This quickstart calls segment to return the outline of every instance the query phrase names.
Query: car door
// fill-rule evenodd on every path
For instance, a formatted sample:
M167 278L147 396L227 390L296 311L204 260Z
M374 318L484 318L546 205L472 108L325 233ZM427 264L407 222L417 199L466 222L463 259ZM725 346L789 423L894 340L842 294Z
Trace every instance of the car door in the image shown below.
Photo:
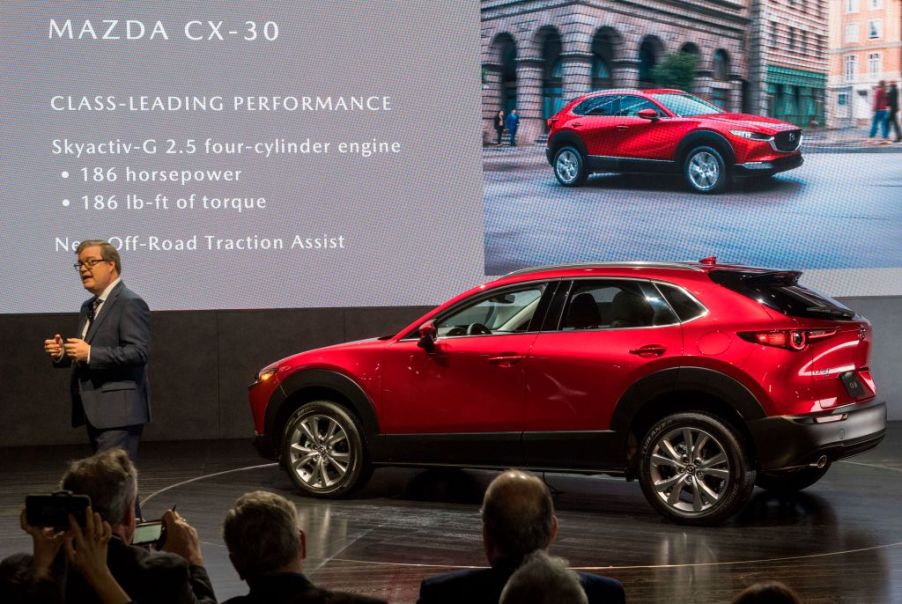
M612 150L616 147L618 134L617 126L618 122L617 114L619 103L620 95L604 95L586 100L585 106L578 107L577 111L583 112L581 116L572 120L569 124L579 135L586 147L588 155L599 157L609 157L613 156Z
M434 320L437 333L434 346L423 348L416 333L403 338L390 347L384 358L382 397L382 432L405 436L405 457L416 457L407 461L461 464L522 464L521 434L524 420L525 362L537 334L536 314L542 307L548 282L541 282L505 288L478 295L459 304Z
M536 467L603 468L616 459L610 449L616 441L611 429L611 419L616 405L627 389L645 376L680 364L683 346L681 328L677 317L652 283L642 280L613 278L576 280L567 288L560 288L560 298L554 305L560 309L559 318L549 315L548 322L533 344L528 365L524 449L528 465Z
M673 155L673 150L678 142L679 136L675 140L671 140L671 132L670 120L664 110L650 100L638 95L624 95L621 100L617 116L617 140L616 154L620 157L649 162L670 160ZM644 109L655 109L661 117L657 121L638 117L638 112ZM634 164L625 166L630 169L652 168L652 166L643 166Z

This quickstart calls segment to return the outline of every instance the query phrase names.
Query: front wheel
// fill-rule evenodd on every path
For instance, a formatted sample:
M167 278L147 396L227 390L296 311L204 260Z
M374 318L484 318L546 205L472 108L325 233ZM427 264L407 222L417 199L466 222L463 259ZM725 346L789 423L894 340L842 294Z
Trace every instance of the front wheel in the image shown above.
M699 193L717 193L723 191L727 185L728 177L726 166L722 156L717 150L709 146L700 146L692 149L686 156L683 171L686 182L693 191Z
M587 176L584 160L579 150L572 146L563 146L555 155L553 165L556 178L560 184L570 187L579 186L585 182Z
M655 424L643 439L640 452L639 480L644 493L650 504L664 516L682 524L707 525L719 523L737 512L750 498L755 483L755 473L743 447L741 437L729 424L714 416L700 412L684 412L666 416Z
M800 491L814 484L824 476L830 467L829 461L823 468L809 467L796 470L791 470L771 472L761 472L757 474L756 485L766 490L777 493L792 493Z
M283 463L295 485L306 495L336 497L348 494L365 483L370 474L370 468L358 423L354 417L340 405L330 401L321 400L304 404L288 419L283 440Z

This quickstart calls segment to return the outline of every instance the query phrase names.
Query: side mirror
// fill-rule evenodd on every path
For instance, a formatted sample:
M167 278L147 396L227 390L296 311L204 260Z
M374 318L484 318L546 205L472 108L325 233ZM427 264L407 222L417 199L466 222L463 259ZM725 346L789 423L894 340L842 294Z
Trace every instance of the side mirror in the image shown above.
M418 331L420 338L418 342L418 346L429 352L433 351L435 347L435 342L437 335L437 330L434 321L430 320L421 325L418 329Z
M651 120L655 120L659 119L659 113L654 109L650 108L646 108L641 110L636 115L641 118Z

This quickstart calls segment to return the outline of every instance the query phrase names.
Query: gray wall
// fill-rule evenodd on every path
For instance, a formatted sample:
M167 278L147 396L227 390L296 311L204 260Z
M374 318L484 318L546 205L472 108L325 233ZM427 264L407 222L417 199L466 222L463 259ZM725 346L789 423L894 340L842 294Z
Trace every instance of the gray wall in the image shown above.
M339 342L396 332L428 309L420 307L379 308L158 312L153 313L154 343L150 367L154 420L146 427L145 440L178 440L252 437L253 429L245 391L256 371L268 363L298 351ZM56 332L71 333L76 320L75 314L0 316L0 446L85 443L84 431L72 429L69 424L68 371L53 369L42 350L42 339ZM902 420L902 297L844 298L845 303L870 319L875 329L872 368L879 394L889 405L890 419Z

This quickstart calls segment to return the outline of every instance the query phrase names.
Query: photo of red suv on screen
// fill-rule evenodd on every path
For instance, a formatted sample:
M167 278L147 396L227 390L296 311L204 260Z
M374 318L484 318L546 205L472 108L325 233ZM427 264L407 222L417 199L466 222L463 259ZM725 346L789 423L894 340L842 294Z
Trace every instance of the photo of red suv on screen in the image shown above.
M877 446L885 434L886 404L878 400L870 369L871 323L837 301L800 285L798 272L723 265L707 259L698 263L632 263L569 265L522 270L462 293L392 335L310 350L279 360L260 370L248 392L259 452L267 458L279 460L298 488L310 496L345 496L364 484L375 466L389 465L531 469L621 476L638 480L649 503L666 518L689 524L710 524L729 518L750 499L754 485L777 491L798 491L820 480L835 461Z
M681 174L692 191L700 193L715 193L725 190L733 177L766 177L802 166L803 160L800 149L803 132L795 125L765 116L725 112L720 108L679 90L669 89L609 90L578 97L548 121L549 132L546 154L558 181L565 186L580 186L590 174L602 172L644 172Z

